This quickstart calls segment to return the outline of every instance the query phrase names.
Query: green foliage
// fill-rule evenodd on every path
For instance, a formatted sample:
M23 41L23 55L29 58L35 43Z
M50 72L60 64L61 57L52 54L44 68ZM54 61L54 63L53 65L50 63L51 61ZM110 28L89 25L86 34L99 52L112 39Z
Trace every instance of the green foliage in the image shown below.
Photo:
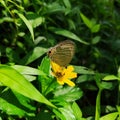
M89 0L85 1L77 0L79 1L71 0L42 0L44 1L36 0L0 0L0 32L1 30L0 39L0 80L0 119L2 120L6 119L10 120L21 119L40 120L38 119L47 120L79 120L90 119L101 120L110 119L108 120L120 119L120 66L120 12L120 0ZM73 64L78 76L74 81L76 85L75 87L68 87L67 85L61 86L57 83L55 78L51 74L50 60L45 56L48 49L61 41L66 39L69 39L75 42L76 46L76 51L73 59L70 64Z
M26 79L19 73L10 67L5 65L1 65L0 68L0 76L2 79L0 81L2 84L12 89L13 90L14 90L19 93L27 97L35 100L42 103L45 103L51 106L56 107L50 103L44 98L45 97L41 95L43 94L41 94L34 88L32 84L27 81L27 79Z

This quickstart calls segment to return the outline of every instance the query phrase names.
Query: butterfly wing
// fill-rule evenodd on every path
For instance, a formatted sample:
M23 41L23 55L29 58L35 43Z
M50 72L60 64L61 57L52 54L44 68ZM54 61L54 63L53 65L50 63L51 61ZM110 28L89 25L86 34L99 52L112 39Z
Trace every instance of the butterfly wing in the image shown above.
M50 50L50 55L49 55L52 61L60 65L61 66L67 66L70 62L71 61L75 51L75 46L74 42L70 41L71 40L68 40L64 41L60 43L54 47Z

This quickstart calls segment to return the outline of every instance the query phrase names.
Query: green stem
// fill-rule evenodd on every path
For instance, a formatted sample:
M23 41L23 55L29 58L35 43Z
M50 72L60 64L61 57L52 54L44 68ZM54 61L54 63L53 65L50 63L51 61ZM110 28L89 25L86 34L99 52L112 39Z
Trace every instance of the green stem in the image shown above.
M95 116L95 120L99 120L100 118L100 112L101 114L100 107L100 101L102 89L100 87L98 93L96 100L96 107Z
M118 97L117 104L119 107L120 103L120 82L118 81L119 82L118 89Z

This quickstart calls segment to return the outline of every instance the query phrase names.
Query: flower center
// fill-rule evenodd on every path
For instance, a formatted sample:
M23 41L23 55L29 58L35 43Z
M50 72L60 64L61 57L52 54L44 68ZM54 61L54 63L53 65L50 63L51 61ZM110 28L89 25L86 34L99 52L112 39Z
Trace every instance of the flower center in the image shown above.
M62 74L62 72L56 72L56 76L59 78L64 76L65 74L66 73Z

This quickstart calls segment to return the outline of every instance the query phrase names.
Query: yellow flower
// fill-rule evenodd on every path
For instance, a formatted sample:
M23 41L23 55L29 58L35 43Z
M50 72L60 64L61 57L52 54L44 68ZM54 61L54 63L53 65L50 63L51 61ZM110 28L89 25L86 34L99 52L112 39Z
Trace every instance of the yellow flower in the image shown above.
M74 71L73 73L74 67L72 66L68 66L67 68L63 67L60 66L52 61L51 60L52 71L53 77L54 75L57 79L57 82L62 85L64 85L64 83L66 83L70 86L75 86L75 83L70 80L70 79L78 77L77 76L77 75Z

